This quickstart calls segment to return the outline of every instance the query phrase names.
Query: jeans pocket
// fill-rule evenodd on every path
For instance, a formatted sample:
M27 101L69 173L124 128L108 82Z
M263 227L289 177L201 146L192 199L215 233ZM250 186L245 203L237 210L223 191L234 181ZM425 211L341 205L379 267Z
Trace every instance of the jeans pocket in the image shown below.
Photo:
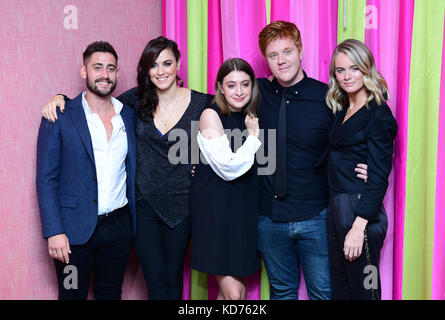
M263 227L268 221L269 217L263 215L259 215L261 216L258 216L258 227L259 229Z
M325 219L327 219L328 209L326 208L324 209L317 214L314 218L319 219L327 220Z
M326 208L324 209L318 213L319 216L325 218L327 217L328 209Z

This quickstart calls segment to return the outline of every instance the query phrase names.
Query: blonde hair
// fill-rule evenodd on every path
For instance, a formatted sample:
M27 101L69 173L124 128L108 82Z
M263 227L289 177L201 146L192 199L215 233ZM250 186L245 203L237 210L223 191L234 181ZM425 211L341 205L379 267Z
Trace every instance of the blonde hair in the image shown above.
M351 39L347 39L337 46L332 56L329 74L330 74L329 87L326 98L326 102L329 108L333 110L334 114L338 111L340 111L349 103L347 93L340 88L335 75L335 59L339 53L344 53L352 60L355 65L363 74L363 83L368 95L366 103L366 107L368 107L368 103L374 99L375 99L378 105L384 104L389 97L389 94L387 84L384 78L376 68L373 56L368 47L359 40Z

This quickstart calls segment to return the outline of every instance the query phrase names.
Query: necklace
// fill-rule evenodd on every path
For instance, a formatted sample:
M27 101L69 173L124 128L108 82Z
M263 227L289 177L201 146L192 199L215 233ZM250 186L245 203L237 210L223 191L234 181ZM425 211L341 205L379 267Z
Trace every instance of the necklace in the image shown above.
M156 117L156 119L160 121L161 126L166 127L167 127L171 119L170 118L172 117L168 116L165 118L161 117L158 112L158 114ZM172 101L163 106L162 107L159 103L157 109L159 113L160 108L161 109L166 110L168 115L168 109L171 105L175 103L177 99L177 96L175 96Z
M166 127L168 124L169 119L163 120L164 119L159 119L161 123L162 126Z
M171 120L171 117L167 116L169 117L164 118L158 115L156 118L162 127L167 127L169 124Z

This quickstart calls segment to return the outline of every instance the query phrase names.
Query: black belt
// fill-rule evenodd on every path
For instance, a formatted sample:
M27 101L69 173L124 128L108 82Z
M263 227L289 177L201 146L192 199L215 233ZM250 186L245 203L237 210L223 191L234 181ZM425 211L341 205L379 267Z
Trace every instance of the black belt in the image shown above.
M112 220L118 217L123 214L128 214L129 212L129 207L128 202L126 205L111 212L99 215L98 216L98 223L103 223L103 222Z

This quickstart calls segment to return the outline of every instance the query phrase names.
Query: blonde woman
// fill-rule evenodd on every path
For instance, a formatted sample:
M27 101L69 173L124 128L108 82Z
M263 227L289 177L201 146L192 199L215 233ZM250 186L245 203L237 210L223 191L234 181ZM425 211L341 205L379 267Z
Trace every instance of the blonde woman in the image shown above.
M386 102L389 96L386 82L380 73L376 70L373 56L368 48L358 40L348 39L337 46L332 57L330 72L329 88L326 99L328 106L333 110L335 117L329 136L330 148L328 159L328 181L330 190L328 225L329 248L333 299L381 299L381 292L379 266L379 256L387 231L387 217L382 202L388 186L388 179L392 166L393 142L397 132L397 124ZM368 180L357 179L354 169L357 163L368 163Z

